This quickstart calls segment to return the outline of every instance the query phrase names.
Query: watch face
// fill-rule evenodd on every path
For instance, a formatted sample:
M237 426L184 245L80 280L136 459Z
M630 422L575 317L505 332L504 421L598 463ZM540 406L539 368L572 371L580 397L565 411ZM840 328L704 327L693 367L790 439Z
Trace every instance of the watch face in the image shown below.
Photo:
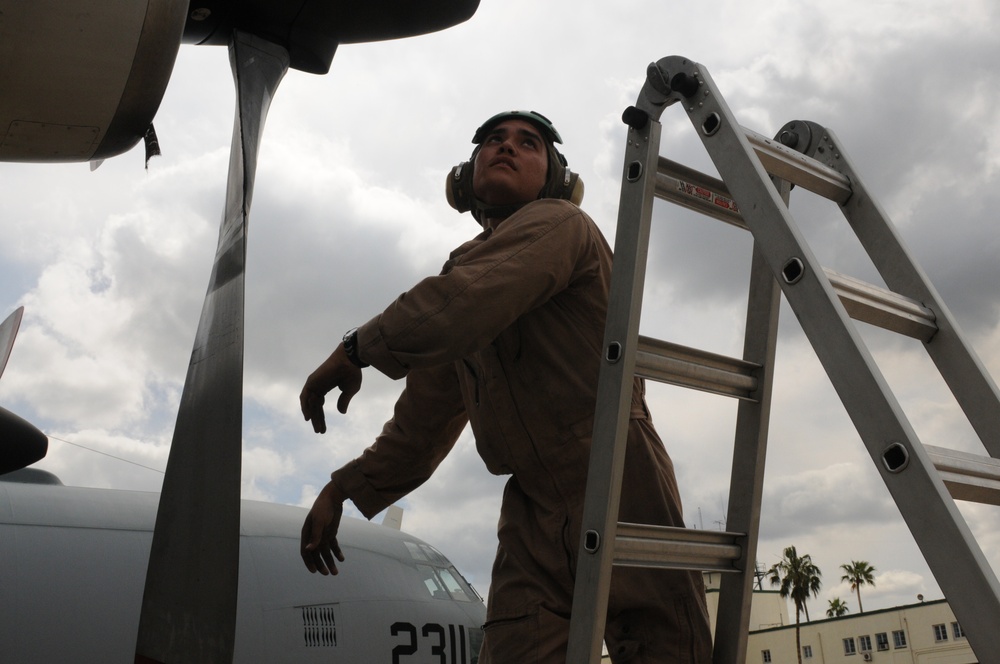
M346 354L351 363L360 368L371 366L362 362L358 356L357 341L357 328L354 328L347 333L343 339L343 346Z

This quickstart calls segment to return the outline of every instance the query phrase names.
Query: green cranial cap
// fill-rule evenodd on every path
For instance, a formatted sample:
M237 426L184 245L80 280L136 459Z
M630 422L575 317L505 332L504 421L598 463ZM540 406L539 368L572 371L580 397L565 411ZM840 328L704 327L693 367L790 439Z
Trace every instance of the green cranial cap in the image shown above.
M472 140L474 144L481 144L491 130L500 123L509 119L522 119L530 122L539 128L547 140L553 143L562 143L562 139L550 120L543 115L534 111L513 110L499 113L491 117L477 129Z

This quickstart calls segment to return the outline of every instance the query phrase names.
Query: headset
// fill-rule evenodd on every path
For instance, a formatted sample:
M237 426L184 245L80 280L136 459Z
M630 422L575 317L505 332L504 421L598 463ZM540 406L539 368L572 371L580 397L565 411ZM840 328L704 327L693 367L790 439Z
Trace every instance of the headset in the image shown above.
M483 212L509 215L524 205L491 206L476 198L473 191L473 173L475 160L487 135L497 124L508 119L522 119L532 123L542 132L546 143L548 158L548 178L537 198L554 198L568 200L577 205L583 200L584 185L578 174L569 169L565 158L555 147L555 143L563 143L560 136L548 118L534 111L514 111L502 112L493 116L477 129L472 140L476 147L469 159L452 168L446 179L446 196L450 205L459 212L470 211L475 219L481 224Z

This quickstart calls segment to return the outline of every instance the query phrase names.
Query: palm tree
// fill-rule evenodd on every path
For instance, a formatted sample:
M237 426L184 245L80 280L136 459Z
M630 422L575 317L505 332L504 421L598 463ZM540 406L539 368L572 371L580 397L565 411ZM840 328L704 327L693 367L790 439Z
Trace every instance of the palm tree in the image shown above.
M810 593L817 598L821 585L820 577L822 571L812 563L810 555L806 554L800 557L793 545L785 549L782 560L771 567L768 573L772 586L780 586L779 591L780 596L784 598L791 598L794 604L796 612L796 646L798 662L802 663L800 636L800 613L804 610L808 623L809 617L806 603Z
M851 590L856 592L859 603L859 613L863 613L863 608L860 595L860 589L862 585L866 585L875 586L873 574L876 570L866 561L853 561L848 565L841 565L841 569L846 573L842 576L841 582L850 582L851 586Z
M827 617L841 617L849 612L848 606L839 598L835 598L830 600L829 601L829 607L826 612Z

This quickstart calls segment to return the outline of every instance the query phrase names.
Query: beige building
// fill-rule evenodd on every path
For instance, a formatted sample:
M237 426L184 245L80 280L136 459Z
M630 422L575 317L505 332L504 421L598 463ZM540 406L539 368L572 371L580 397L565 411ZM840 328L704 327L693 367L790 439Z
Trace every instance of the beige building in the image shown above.
M813 602L812 622L805 622L805 616L801 616L800 639L803 652L802 664L863 664L867 662L878 664L978 664L977 659L946 600L936 600L857 614L848 614L839 618L827 618L818 601ZM789 614L790 603L775 590L757 590L753 596L746 664L797 664L794 614ZM708 604L713 635L718 604L720 574L706 572L705 576Z
M944 599L832 618L825 618L825 608L819 608L820 602L814 602L812 621L807 623L803 615L800 630L803 664L861 664L865 662L880 664L974 664L978 662L949 605ZM797 664L794 613L789 620L789 602L782 598L777 591L764 590L754 592L746 664ZM717 605L719 574L705 573L713 633L715 628L714 618Z

